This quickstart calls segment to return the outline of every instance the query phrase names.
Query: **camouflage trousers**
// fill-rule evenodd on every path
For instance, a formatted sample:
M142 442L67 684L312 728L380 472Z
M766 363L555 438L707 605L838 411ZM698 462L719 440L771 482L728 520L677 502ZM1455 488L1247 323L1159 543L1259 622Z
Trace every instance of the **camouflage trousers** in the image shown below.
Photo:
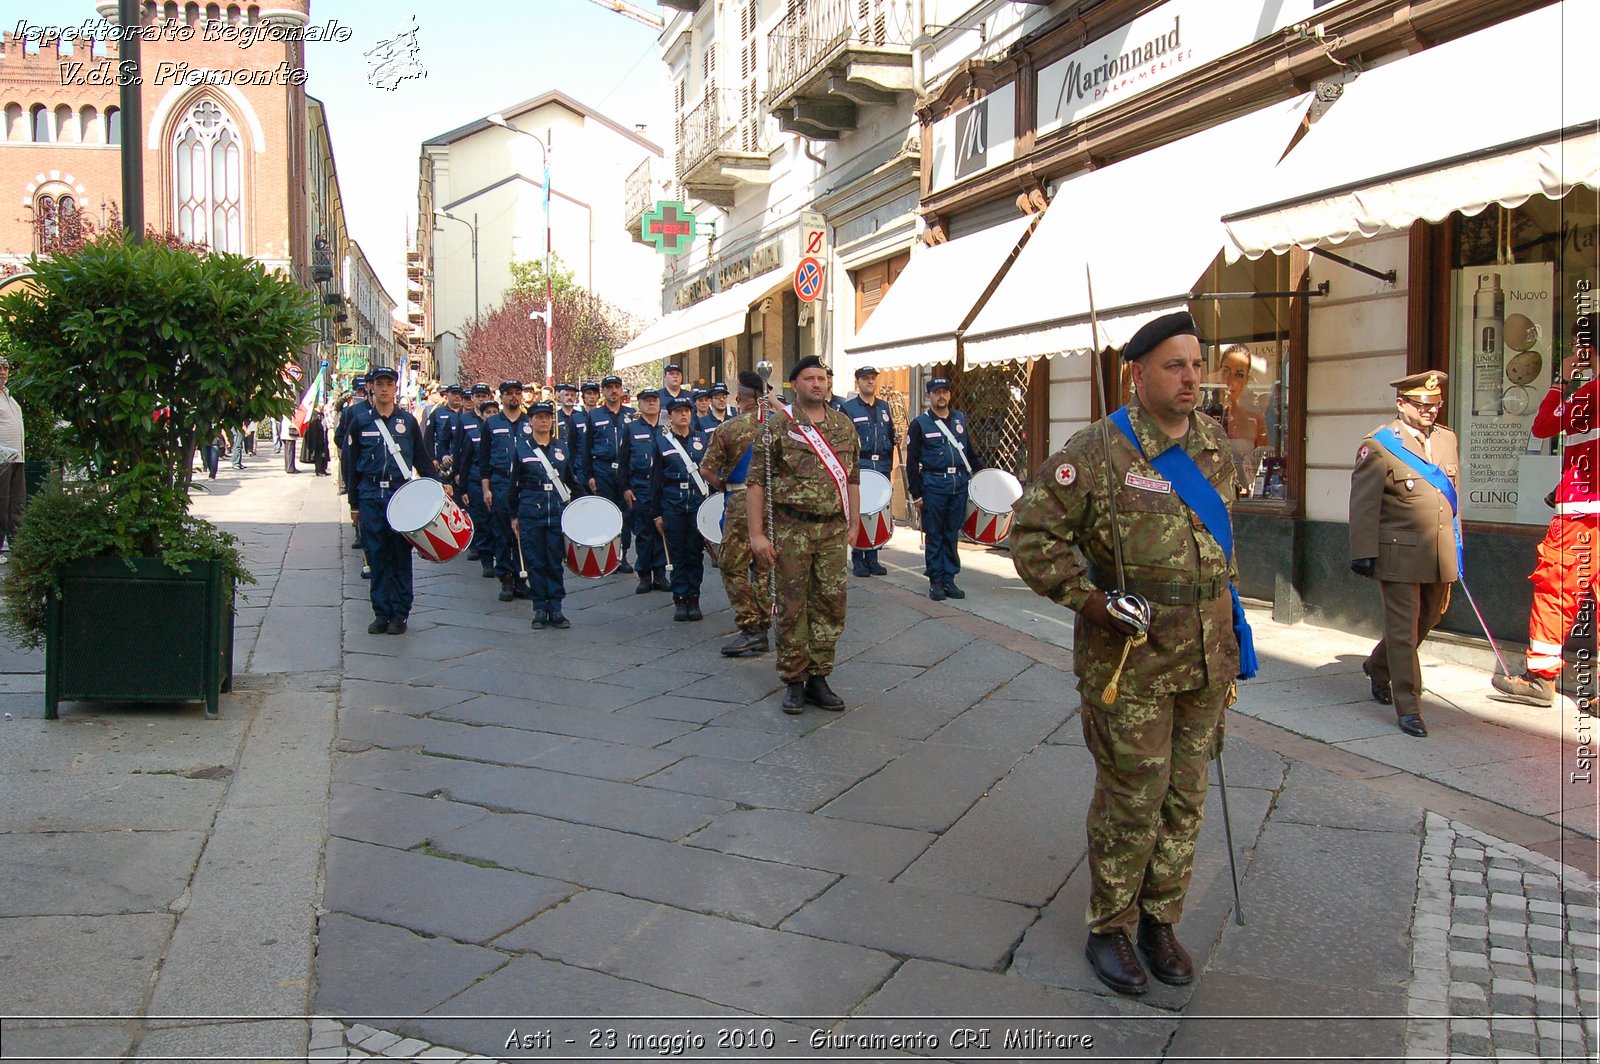
M770 622L770 601L767 570L754 560L750 544L745 491L730 492L725 500L723 539L718 559L718 563L728 600L735 613L736 624L740 630L766 629ZM751 577L751 566L755 564L755 579Z
M1160 923L1178 923L1192 871L1196 839L1201 827L1214 736L1227 699L1228 685L1140 698L1126 693L1110 708L1080 684L1082 731L1097 768L1095 787L1087 818L1091 888L1087 916L1090 931L1134 930L1141 913Z
M784 683L801 682L809 676L827 676L833 671L835 647L845 625L848 552L847 530L843 519L837 516L811 521L777 510L773 540L777 555L777 589L779 608L776 637L777 669Z

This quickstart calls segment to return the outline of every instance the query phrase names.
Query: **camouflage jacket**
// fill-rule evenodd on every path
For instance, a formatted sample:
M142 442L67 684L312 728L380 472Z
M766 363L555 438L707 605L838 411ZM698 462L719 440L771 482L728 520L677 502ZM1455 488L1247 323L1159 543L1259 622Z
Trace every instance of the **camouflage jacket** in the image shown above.
M832 477L801 434L796 429L792 415L781 413L773 416L771 440L771 477L776 486L773 500L778 505L816 516L840 515L842 511L840 494ZM859 484L859 438L852 421L845 415L829 406L817 428L837 456L847 473L847 484ZM752 483L764 483L766 474L761 441L759 436L751 477Z
M722 484L739 463L745 452L757 443L761 430L753 412L729 418L713 430L700 466L703 475L716 484ZM742 483L726 486L734 491L744 487ZM755 474L752 460L752 467L748 472L749 476Z
M1154 605L1148 644L1130 653L1120 686L1129 696L1152 696L1230 683L1238 672L1239 658L1226 583L1235 574L1220 546L1165 480L1115 426L1111 426L1112 465L1117 483L1116 501L1127 583L1204 584L1222 581L1220 594L1194 605ZM1078 432L1048 461L1017 503L1010 545L1017 573L1037 593L1078 612L1097 585L1091 579L1084 558L1106 577L1105 590L1115 581L1103 432L1097 423ZM1187 441L1188 452L1229 506L1236 495L1234 467L1227 439L1215 420L1196 412ZM1084 620L1080 613L1074 630L1074 670L1096 695L1111 676L1123 649L1123 638ZM1171 440L1135 406L1130 406L1131 424L1146 454L1155 455L1181 442Z

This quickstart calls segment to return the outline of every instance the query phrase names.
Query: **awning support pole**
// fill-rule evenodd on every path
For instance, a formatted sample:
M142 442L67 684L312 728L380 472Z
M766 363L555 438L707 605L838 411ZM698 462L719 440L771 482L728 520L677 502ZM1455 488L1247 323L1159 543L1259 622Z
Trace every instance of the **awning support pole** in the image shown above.
M1325 279L1312 289L1306 290L1252 292L1190 293L1187 300L1232 300L1255 299L1304 298L1315 296L1326 296L1330 294L1330 284Z
M1310 249L1311 253L1323 257L1348 268L1382 281L1392 286L1396 283L1397 275L1396 270L1381 271L1324 249L1315 247Z

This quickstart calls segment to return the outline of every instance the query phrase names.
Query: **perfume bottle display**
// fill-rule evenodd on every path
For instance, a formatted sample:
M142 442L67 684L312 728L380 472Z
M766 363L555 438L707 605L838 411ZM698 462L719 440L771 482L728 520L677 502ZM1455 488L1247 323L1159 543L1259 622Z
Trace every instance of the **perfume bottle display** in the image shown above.
M1503 341L1505 310L1505 297L1499 273L1478 273L1472 304L1473 414L1478 415L1497 416L1503 412L1504 376L1504 350Z

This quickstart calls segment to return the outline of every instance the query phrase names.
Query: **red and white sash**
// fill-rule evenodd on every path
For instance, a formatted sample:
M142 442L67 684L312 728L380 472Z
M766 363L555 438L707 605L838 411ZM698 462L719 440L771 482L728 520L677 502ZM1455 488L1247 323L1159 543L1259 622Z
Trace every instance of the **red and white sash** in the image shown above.
M791 419L800 436L817 456L833 480L840 496L842 512L847 526L851 520L851 516L848 499L848 474L837 455L817 429L811 424L802 423L791 415Z

